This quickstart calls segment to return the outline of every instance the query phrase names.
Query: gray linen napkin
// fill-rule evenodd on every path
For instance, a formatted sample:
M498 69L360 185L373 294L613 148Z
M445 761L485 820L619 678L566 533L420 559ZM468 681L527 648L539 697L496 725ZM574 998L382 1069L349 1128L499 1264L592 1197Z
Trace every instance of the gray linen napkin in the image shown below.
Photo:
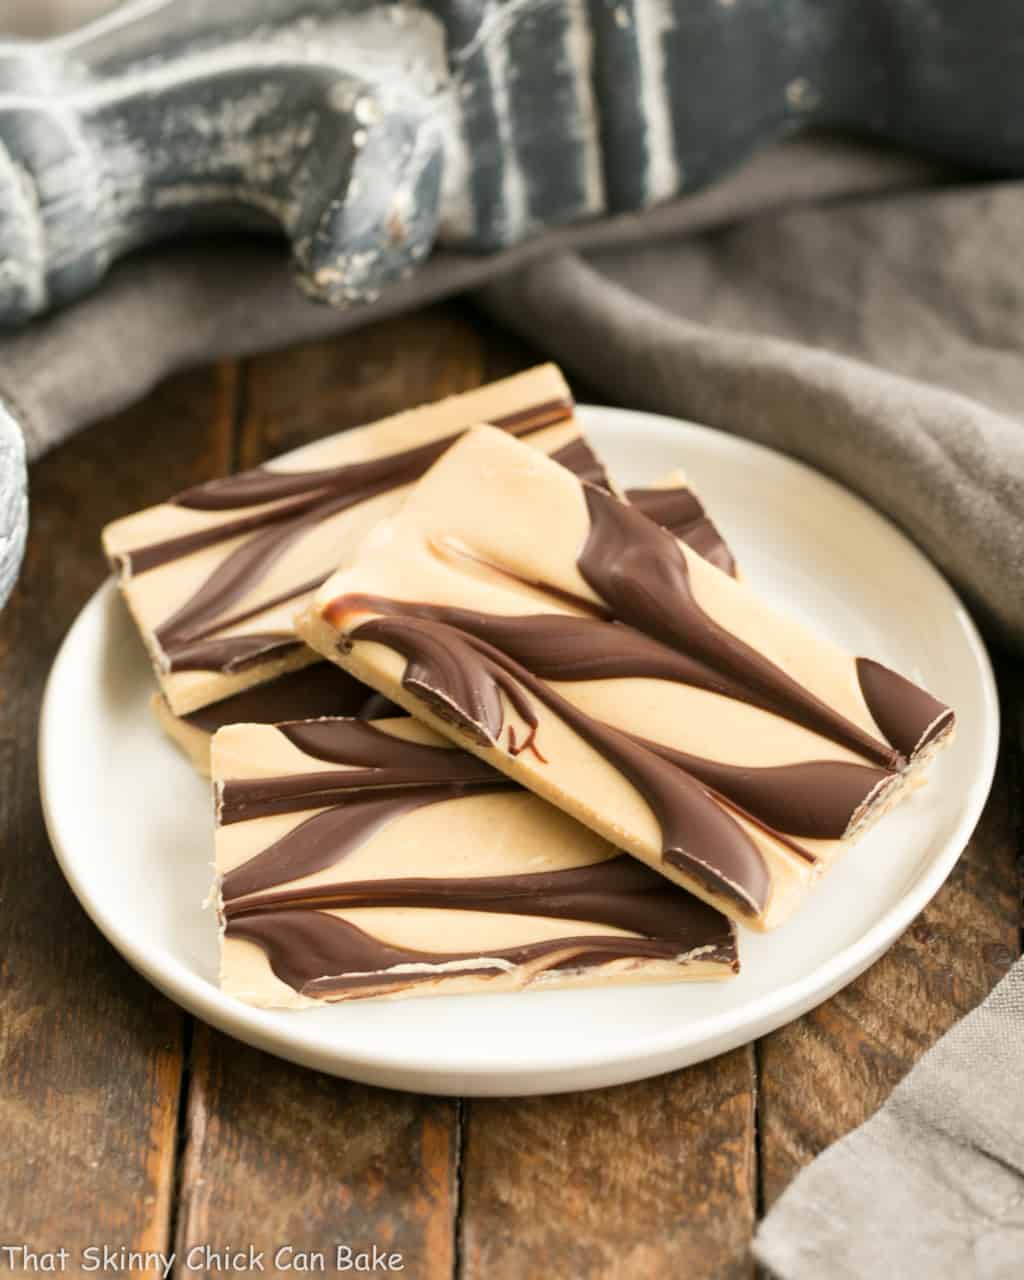
M983 1004L945 1035L919 1062L873 1118L823 1153L796 1178L764 1221L753 1245L756 1259L785 1280L859 1280L863 1277L924 1280L1018 1280L1024 1271L1024 959L1012 969Z

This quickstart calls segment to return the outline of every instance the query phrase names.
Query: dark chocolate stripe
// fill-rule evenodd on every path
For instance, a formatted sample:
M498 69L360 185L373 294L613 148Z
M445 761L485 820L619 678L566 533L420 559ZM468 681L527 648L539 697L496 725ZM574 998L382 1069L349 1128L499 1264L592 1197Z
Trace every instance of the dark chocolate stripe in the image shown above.
M419 786L418 773L396 770L339 770L231 781L224 783L219 814L221 826L279 814L294 813L334 805L359 792L366 792L366 798L401 806L410 787ZM484 778L442 784L434 798L435 802L468 794L502 789L506 784L504 778L496 781L492 772Z
M602 679L645 677L687 684L734 699L748 701L744 687L706 663L671 648L633 628L606 620L560 614L499 615L447 606L439 611L420 603L402 602L400 610L409 616L434 617L488 642L544 681L579 682ZM366 596L358 598L374 611L381 600ZM330 605L324 612L329 621L335 621Z
M616 730L584 714L521 665L485 641L445 622L450 612L441 606L413 605L360 596L336 602L338 606L366 607L381 615L355 627L350 639L380 642L406 657L403 687L483 746L498 743L503 723L502 692L507 696L521 718L535 730L538 720L524 689L569 725L627 778L649 804L661 828L664 860L693 876L710 891L732 900L743 913L762 912L770 892L770 876L759 850L735 820L710 797L702 785L677 767Z
M668 530L675 537L685 542L698 554L731 576L736 577L736 564L731 552L720 532L708 517L701 503L692 490L683 486L660 488L635 488L627 490L626 495L630 503L650 519Z
M484 763L457 750L445 742L437 745L411 740L360 721L344 720L308 720L279 725L279 732L300 751L307 755L326 762L347 766L359 766L380 771L397 781L392 775L399 770L425 782L470 781L494 775Z
M723 673L745 690L745 700L766 708L848 748L886 769L900 765L899 753L862 730L704 612L692 593L686 560L674 538L640 512L594 486L583 487L591 520L589 536L576 564L582 577L620 620L676 649L697 657Z
M155 633L164 648L174 650L214 637L284 603L295 600L318 589L331 574L326 574L307 581L297 586L289 588L275 596L262 600L255 605L231 614L211 616L201 616L205 612L195 597L195 613L193 617L178 616L157 628Z
M192 726L210 734L226 724L245 723L274 724L284 720L303 719L320 716L349 716L357 714L372 695L367 687L330 662L317 662L202 708L183 717ZM382 718L395 712L393 706L389 713L382 710L372 718Z
M820 839L842 839L853 817L882 784L898 776L873 766L841 761L811 761L779 766L756 767L733 765L710 760L641 738L645 747L670 760L743 809L746 815L766 826L772 836L787 843L800 856L813 861L815 856L786 840L786 836Z
M335 804L350 794L373 789L382 800L389 798L398 806L405 802L403 788L415 786L449 787L454 797L468 788L493 787L506 784L488 765L467 753L449 748L408 741L361 721L315 720L281 725L277 730L307 756L347 766L342 769L224 781L221 790L219 818L222 825L264 816ZM430 802L446 798L439 791Z
M314 492L353 493L367 489L381 491L380 486L397 487L418 477L451 446L460 435L480 420L474 417L456 431L437 440L364 462L306 471L276 471L263 467L210 481L184 491L170 501L176 505L201 510L232 510ZM491 420L491 424L516 436L528 435L572 416L574 406L570 400L552 400Z
M370 691L367 700L358 710L357 715L360 720L369 721L399 717L404 717L407 713L383 695L375 691Z
M910 757L951 727L955 717L951 709L923 689L880 663L860 657L856 664L860 687L871 714L886 737L906 756Z
M286 799L275 797L264 807L257 798L246 810L231 816L219 815L221 826L234 821L326 805L331 807L307 819L260 853L223 876L222 893L225 901L264 891L334 865L383 826L406 813L425 806L470 795L481 795L513 789L514 784L489 769L487 779L467 785L453 782L410 785L354 792L345 788L323 793L323 798L291 807ZM238 781L225 783L224 791L245 785Z
M170 670L178 672L189 670L211 670L231 674L272 659L278 659L303 647L292 633L260 632L207 639L184 645L169 656Z
M579 436L551 454L551 458L575 474L579 479L610 491L611 483L604 466L593 450L584 436Z
M698 926L726 932L722 917L713 909L627 854L600 863L548 872L475 877L413 877L356 881L267 892L261 890L224 892L224 914L227 919L299 905L322 909L364 907L424 907L564 919L612 926L645 935L686 940ZM287 878L272 883L288 884Z
M471 638L443 623L433 627L431 620L448 614L443 607L418 606L422 613L393 620L400 634L403 627L411 635L409 646L391 645L407 659L402 684L446 723L453 723L480 745L489 746L498 740L503 722L502 695L506 696L522 720L535 732L538 725L536 714L516 679L503 668L503 656L487 647L492 656L474 652L467 643ZM378 597L352 596L345 598L378 613L403 614L407 607ZM368 639L378 623L387 625L392 619L375 618L361 625L352 636Z
M350 922L313 910L292 910L262 915L246 915L226 923L226 936L247 939L262 948L276 977L298 992L311 995L327 995L351 989L392 984L402 987L418 980L435 980L444 974L380 973L399 965L467 962L462 974L497 972L500 966L486 964L492 958L520 965L569 950L577 950L579 968L626 957L673 959L705 945L714 948L705 958L735 962L735 948L730 935L723 938L718 915L714 932L685 940L589 936L572 936L492 951L488 957L462 952L427 952L391 945L369 935Z
M263 529L271 523L297 517L322 501L321 493L273 508L270 512L260 511L206 528L172 537L118 554L116 558L121 572L127 571L133 576L139 576L156 568L224 541Z

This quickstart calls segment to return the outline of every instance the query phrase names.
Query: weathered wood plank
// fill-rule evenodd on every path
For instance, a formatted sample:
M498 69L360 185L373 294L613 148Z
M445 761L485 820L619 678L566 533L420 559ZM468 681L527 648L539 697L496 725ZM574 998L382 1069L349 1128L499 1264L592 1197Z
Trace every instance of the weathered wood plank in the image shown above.
M691 1280L724 1280L752 1275L748 1249L755 1213L754 1084L752 1049L746 1048L681 1072L631 1085L594 1092L517 1100L473 1100L466 1103L460 1253L464 1280L546 1280L554 1276L585 1280L686 1276Z
M41 461L32 471L32 526L23 579L0 618L0 1042L0 1129L4 1144L4 1175L0 1182L0 1221L4 1243L24 1243L37 1250L68 1248L67 1274L78 1274L81 1249L106 1243L131 1249L162 1249L167 1246L181 1065L182 1014L124 964L76 904L52 857L39 809L34 747L38 708L47 671L70 621L106 573L97 538L104 522L223 469L229 449L234 370L229 366L173 379L132 411L91 430Z
M871 1116L926 1049L991 990L1020 952L1020 886L1018 869L1020 818L1017 746L1019 692L1014 688L1004 714L1005 738L997 779L982 820L952 876L927 909L873 968L823 1006L759 1042L761 1181L766 1209L816 1154Z
M176 1275L196 1274L192 1266L204 1261L203 1246L215 1241L234 1242L262 1253L267 1275L303 1268L299 1255L324 1255L326 1274L335 1274L338 1248L400 1255L402 1274L421 1280L449 1280L453 1270L456 1199L456 1108L453 1102L365 1087L310 1071L253 1050L196 1024L178 1226Z

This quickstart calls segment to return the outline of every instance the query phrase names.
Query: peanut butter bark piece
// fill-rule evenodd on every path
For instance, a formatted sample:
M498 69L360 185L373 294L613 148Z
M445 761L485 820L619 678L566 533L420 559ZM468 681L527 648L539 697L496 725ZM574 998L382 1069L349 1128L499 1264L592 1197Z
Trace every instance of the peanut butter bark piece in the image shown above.
M104 529L103 545L150 655L169 708L179 716L316 660L297 638L291 625L295 612L377 521L397 509L408 488L469 426L488 421L601 483L602 468L581 436L568 386L555 366L545 365L479 389L326 438L252 470L199 485L159 505L113 522Z
M301 1007L364 996L409 996L730 977L739 969L734 932L729 920L419 723L403 717L381 721L327 719L274 726L238 724L220 729L213 739L212 761L217 799L216 860L222 930L221 988L250 1004Z
M471 431L421 482L402 509L365 540L349 566L326 582L296 625L307 643L435 728L727 914L762 930L782 923L841 849L901 796L909 769L920 769L953 732L953 713L928 693L871 659L851 655L769 606L750 588L717 569L639 511L493 429Z

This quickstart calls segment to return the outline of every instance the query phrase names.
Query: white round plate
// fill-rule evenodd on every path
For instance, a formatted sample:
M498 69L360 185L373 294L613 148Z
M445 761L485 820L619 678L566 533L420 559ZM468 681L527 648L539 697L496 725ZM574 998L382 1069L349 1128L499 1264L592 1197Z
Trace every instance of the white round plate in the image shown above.
M385 1086L445 1094L508 1095L575 1090L629 1081L694 1063L761 1036L829 997L870 965L918 914L946 879L980 815L993 776L998 740L998 711L992 672L978 633L952 590L919 551L881 515L823 476L781 455L706 428L636 412L587 407L580 412L590 436L621 484L640 484L682 466L729 540L750 584L857 654L871 655L922 683L957 709L957 740L936 760L927 784L875 828L820 884L796 918L776 934L741 934L742 974L731 982L346 1003L303 1012L258 1011L221 994L217 986L217 919L201 906L209 888L212 833L209 788L162 735L147 709L153 681L143 649L110 581L98 590L73 625L53 666L41 713L40 781L47 826L62 869L87 912L125 958L166 994L199 1017L247 1043L327 1072Z

